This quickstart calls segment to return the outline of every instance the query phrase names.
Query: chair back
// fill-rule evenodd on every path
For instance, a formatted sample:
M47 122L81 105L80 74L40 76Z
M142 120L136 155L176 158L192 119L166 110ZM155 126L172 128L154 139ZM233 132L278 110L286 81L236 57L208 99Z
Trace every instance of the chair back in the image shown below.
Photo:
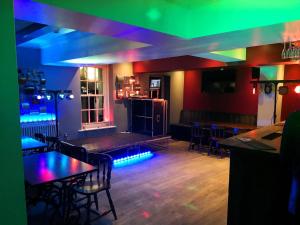
M48 150L58 150L59 146L59 138L57 137L51 136L47 136L46 135L45 140L48 146Z
M217 127L219 126L215 124L212 124L210 129L210 133L211 137L216 138L224 138L224 128Z
M199 122L195 122L192 124L191 133L191 137L201 137L202 135L202 129Z
M59 148L60 152L66 155L81 161L86 162L87 162L87 152L85 148L78 146L73 145L67 142L61 141L59 143Z
M233 128L233 135L235 136L239 134L239 128Z
M101 183L108 188L110 188L111 173L112 169L113 161L111 156L106 154L98 153L92 153L88 155L88 163L89 163L94 166L97 167L96 177L98 182ZM90 176L90 179L92 179L92 173Z
M35 133L34 136L36 139L40 141L45 143L46 142L44 134L40 133Z

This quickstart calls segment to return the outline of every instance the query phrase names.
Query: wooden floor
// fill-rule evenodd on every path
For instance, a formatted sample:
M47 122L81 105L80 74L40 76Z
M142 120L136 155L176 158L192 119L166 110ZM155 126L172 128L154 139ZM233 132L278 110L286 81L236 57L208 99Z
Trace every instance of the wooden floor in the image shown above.
M169 149L156 152L154 157L140 163L124 167L113 169L112 180L112 188L111 192L118 216L118 220L114 220L112 214L107 215L93 222L92 225L226 225L227 211L228 182L229 170L229 159L225 158L221 159L214 156L208 156L204 153L191 152L187 151L188 143L186 142L171 141L167 145ZM106 195L103 193L99 199L99 205L102 210L108 207ZM30 224L45 224L43 217Z
M186 151L188 144L185 142L177 142L169 144L169 150L156 152L156 154L153 158L138 164L120 168L113 169L112 186L112 195L116 208L119 219L115 222L111 214L93 223L93 225L104 225L108 224L121 225L225 225L227 216L228 177L229 173L229 159L225 158L221 159L213 156ZM107 200L104 197L99 202L103 204Z

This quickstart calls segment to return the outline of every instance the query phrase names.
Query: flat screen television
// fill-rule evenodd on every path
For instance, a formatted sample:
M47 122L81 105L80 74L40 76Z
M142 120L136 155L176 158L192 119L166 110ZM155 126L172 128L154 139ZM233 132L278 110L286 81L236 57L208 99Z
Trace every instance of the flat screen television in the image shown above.
M159 79L151 79L150 82L150 88L160 88L161 84L161 80Z
M202 86L201 88L203 93L231 93L235 92L236 86L236 70L234 69L214 69L212 70L207 70L202 72Z

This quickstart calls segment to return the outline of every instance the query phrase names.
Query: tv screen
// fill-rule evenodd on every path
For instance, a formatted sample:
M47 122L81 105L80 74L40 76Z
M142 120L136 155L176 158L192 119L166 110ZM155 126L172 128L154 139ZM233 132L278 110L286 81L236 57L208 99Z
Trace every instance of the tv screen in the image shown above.
M150 82L150 88L160 88L160 86L161 80L159 79L151 79Z
M225 69L223 70L219 69L217 69L212 70L202 71L202 92L209 93L231 93L235 92L236 86L236 71L233 69Z

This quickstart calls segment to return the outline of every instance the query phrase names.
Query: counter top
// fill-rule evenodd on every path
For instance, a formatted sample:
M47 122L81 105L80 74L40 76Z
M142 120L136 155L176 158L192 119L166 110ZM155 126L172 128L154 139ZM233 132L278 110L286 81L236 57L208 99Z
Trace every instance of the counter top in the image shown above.
M251 150L267 152L277 154L281 153L280 152L281 136L282 130L283 132L284 123L280 123L270 126L268 126L257 129L232 137L228 138L219 142L221 147L225 147L231 149L247 150ZM270 134L274 134L278 136L272 139L268 139L262 138Z

